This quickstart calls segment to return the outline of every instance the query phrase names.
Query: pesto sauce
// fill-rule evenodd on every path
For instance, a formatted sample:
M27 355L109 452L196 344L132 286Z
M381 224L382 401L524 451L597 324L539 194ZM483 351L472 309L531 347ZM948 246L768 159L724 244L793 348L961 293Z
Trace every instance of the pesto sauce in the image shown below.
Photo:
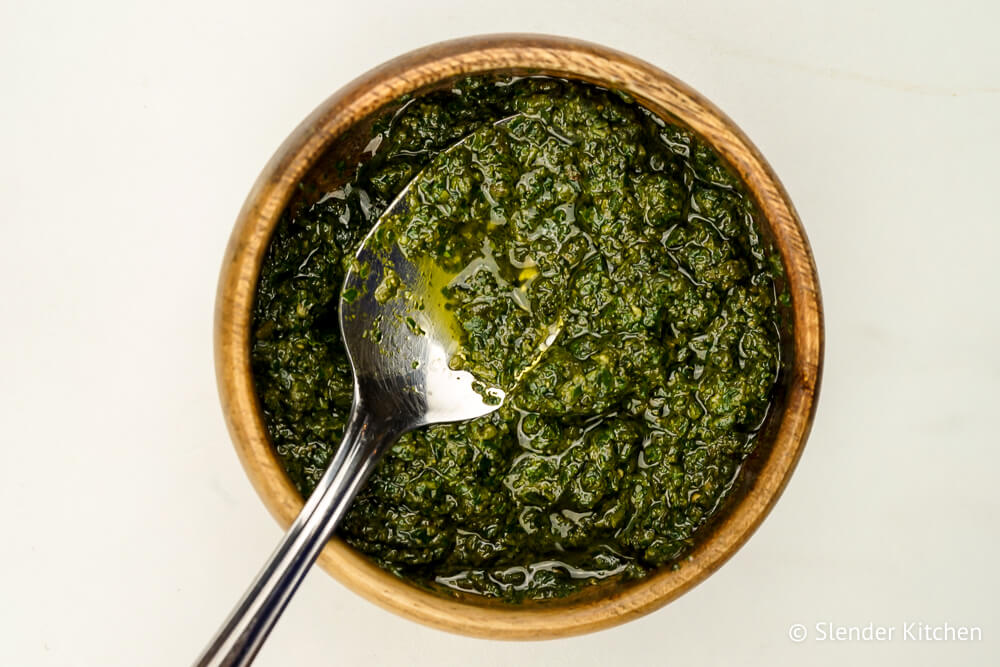
M514 388L498 411L470 422L429 427L402 437L354 503L339 531L343 539L397 575L440 592L459 591L512 601L560 597L607 578L633 579L679 561L694 544L698 531L720 507L766 416L780 363L773 268L776 261L759 235L750 198L709 147L687 130L663 122L625 96L589 85L546 78L469 79L410 101L375 124L372 153L345 186L285 212L263 263L254 312L252 351L253 375L275 450L302 495L310 494L340 441L353 397L350 370L337 325L338 291L357 246L395 196L420 172L400 241L413 252L429 254L454 276L444 288L464 335L456 364L486 382ZM476 135L457 151L442 152L474 131ZM489 126L516 113L518 117L502 127Z

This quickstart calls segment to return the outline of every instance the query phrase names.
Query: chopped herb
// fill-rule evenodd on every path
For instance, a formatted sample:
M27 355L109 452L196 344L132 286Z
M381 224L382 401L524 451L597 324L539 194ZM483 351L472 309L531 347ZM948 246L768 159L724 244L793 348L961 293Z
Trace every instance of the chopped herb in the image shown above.
M751 199L713 150L688 130L655 117L628 97L592 86L543 77L488 79L479 77L413 99L375 124L371 152L336 196L316 197L285 212L262 266L253 321L252 359L255 382L275 449L296 488L309 495L340 442L352 400L352 379L337 325L337 304L344 273L358 245L396 195L424 169L401 245L433 257L457 276L445 293L464 337L451 366L470 370L486 383L517 384L498 411L480 419L422 429L401 438L354 503L339 531L348 543L401 577L445 594L470 593L512 602L563 596L605 579L636 579L659 567L680 567L708 519L721 507L769 409L780 360L775 282L782 265L759 234ZM439 159L444 150L472 132L478 134L467 146ZM501 129L489 125L515 114L522 116ZM388 299L398 287L390 282L380 287Z

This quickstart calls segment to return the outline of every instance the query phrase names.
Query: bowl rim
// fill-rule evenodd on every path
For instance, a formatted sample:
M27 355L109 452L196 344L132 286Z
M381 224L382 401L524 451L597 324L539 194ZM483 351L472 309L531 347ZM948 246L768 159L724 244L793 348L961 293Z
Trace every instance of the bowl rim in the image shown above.
M273 230L296 186L333 140L352 124L400 96L453 76L515 70L524 70L587 81L626 92L655 113L677 117L707 141L741 177L770 230L783 263L792 304L794 360L789 372L787 399L766 459L745 495L723 511L724 515L677 569L665 568L599 599L521 606L479 605L446 598L418 588L386 572L336 537L323 548L317 563L348 588L388 610L424 624L460 634L497 639L545 639L584 633L619 624L664 606L713 573L744 544L776 502L801 456L815 413L823 356L823 316L816 268L806 235L787 193L768 163L733 121L686 84L650 64L613 49L565 37L530 34L493 34L450 40L414 50L374 68L331 95L298 126L276 151L252 188L236 220L225 254L218 285L215 321L215 362L220 398L230 435L242 464L258 495L282 527L287 529L301 509L302 499L289 481L272 450L254 388L250 363L250 322L257 277Z

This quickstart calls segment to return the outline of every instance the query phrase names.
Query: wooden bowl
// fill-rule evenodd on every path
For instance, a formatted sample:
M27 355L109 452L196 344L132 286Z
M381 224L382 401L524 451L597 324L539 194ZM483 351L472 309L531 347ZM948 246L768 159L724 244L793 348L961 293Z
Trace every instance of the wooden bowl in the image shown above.
M303 504L273 453L255 392L250 365L250 321L255 290L263 256L281 214L303 178L314 178L330 160L358 156L367 142L371 119L400 96L439 86L458 75L498 73L536 73L581 80L624 91L653 112L691 128L716 149L742 179L760 211L762 232L770 237L783 262L791 305L784 314L783 369L779 377L776 404L753 455L746 461L726 505L700 533L700 541L678 569L665 568L631 584L598 585L561 600L514 605L473 599L450 599L420 589L388 573L336 538L320 553L319 564L350 589L389 610L428 625L462 634L499 639L541 639L583 633L621 623L661 607L694 586L722 565L753 533L782 492L801 454L812 421L821 370L823 339L822 314L817 275L807 239L787 194L763 157L731 120L691 88L661 70L625 54L596 45L567 39L533 35L490 35L445 42L408 53L364 74L327 99L290 135L263 170L239 214L224 259L218 290L215 334L217 375L223 408L234 443L245 470L264 503L282 526L288 528Z

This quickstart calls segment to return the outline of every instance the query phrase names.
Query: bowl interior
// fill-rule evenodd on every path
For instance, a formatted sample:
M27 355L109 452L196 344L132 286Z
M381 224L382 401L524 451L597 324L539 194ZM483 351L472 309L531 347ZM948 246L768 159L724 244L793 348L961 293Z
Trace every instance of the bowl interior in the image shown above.
M360 119L335 139L300 181L305 187L298 189L289 201L288 208L309 207L326 192L338 189L352 179L356 166L367 160L366 147L370 143L372 126L377 120L393 113L403 104L394 99ZM714 528L725 516L730 506L746 497L766 462L783 412L789 387L788 366L794 366L794 331L791 307L778 301L778 307L781 326L780 339L782 362L774 390L774 400L763 425L757 445L741 466L737 478L718 511L696 534L699 542L710 536ZM564 597L548 600L530 600L520 603L521 608L573 606L583 601L606 597L611 592L635 585L641 581L620 581L610 579L584 588ZM510 608L508 603L448 589L447 596L465 603L483 607ZM464 75L456 75L422 87L412 94L416 97L441 89L446 89ZM770 227L757 210L756 215L761 232L771 249L775 249L774 236ZM517 75L522 76L539 74L525 69L510 68L489 72L493 76ZM787 288L787 282L780 274L775 280L778 293ZM691 129L680 118L671 115L663 120ZM572 76L562 76L566 78L601 84L594 81ZM405 582L416 588L415 583Z

